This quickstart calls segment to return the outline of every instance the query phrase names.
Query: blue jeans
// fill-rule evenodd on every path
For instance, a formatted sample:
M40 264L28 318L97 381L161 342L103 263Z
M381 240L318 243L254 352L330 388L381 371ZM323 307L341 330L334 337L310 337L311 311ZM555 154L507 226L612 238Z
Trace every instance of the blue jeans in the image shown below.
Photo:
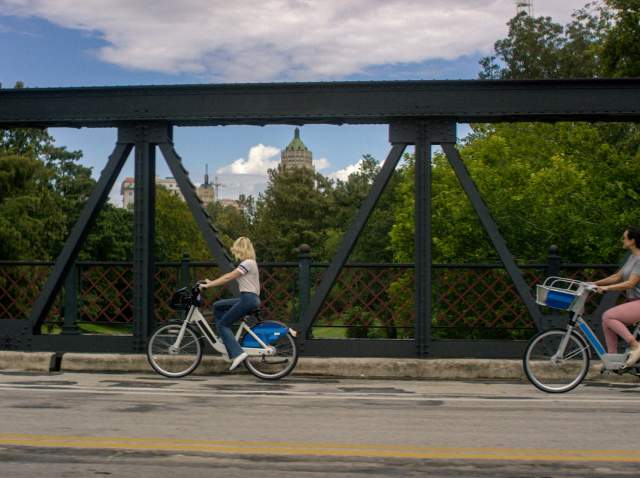
M239 298L227 299L216 301L213 306L216 326L231 359L235 358L243 352L230 327L236 321L241 319L250 311L259 307L260 299L258 295L250 292L241 292Z

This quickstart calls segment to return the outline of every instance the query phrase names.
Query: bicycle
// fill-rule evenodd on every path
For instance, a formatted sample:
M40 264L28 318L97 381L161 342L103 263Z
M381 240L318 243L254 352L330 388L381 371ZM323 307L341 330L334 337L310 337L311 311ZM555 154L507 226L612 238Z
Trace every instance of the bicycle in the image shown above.
M172 378L186 377L197 368L202 359L206 342L230 362L227 350L221 339L213 330L199 310L202 300L200 287L198 283L189 290L186 286L176 291L169 302L172 309L187 312L183 320L173 321L156 329L149 339L147 350L147 358L152 368L161 375ZM291 373L297 364L298 351L295 339L297 332L281 322L275 321L265 321L260 318L260 309L254 309L243 317L235 334L236 338L248 356L244 363L248 371L258 378L265 380L281 379ZM247 325L254 322L254 326Z
M531 339L524 352L523 365L527 378L536 388L549 393L563 393L572 390L582 382L589 370L591 346L603 363L602 373L612 372L617 374L630 373L640 377L640 365L625 369L624 364L629 354L628 348L623 354L608 354L583 317L585 304L589 294L595 291L596 287L592 284L559 277L548 277L543 284L537 286L536 301L539 305L572 312L566 329L555 328L540 332ZM637 338L640 331L640 321L636 325L633 335Z

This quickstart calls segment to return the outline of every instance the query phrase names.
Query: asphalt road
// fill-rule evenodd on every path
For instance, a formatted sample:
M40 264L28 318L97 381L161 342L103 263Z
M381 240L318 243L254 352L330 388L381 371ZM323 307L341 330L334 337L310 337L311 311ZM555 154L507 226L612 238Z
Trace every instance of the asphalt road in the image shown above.
M278 383L262 382L245 374L172 380L149 374L84 374L62 373L46 375L0 371L0 477L80 477L99 476L136 477L245 477L252 473L267 477L426 477L551 477L640 476L640 384L591 383L564 395L547 395L522 382L478 382L339 380L293 376Z

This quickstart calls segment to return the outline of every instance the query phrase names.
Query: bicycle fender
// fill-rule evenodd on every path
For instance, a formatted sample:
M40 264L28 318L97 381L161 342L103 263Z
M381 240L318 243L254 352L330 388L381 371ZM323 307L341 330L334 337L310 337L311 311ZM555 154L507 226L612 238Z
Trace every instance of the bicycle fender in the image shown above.
M254 333L267 345L271 344L289 333L289 328L285 325L281 323L273 321L266 321L258 324L251 328L252 332ZM243 337L240 344L243 347L256 348L260 348L261 346L251 334L247 333Z

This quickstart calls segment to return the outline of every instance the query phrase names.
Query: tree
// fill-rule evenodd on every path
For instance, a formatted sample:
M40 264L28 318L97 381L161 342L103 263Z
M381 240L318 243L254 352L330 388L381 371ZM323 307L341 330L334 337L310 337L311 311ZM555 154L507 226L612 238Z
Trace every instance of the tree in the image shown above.
M157 261L176 261L181 260L183 254L187 253L192 260L206 261L212 260L211 255L203 238L201 232L185 202L180 197L161 186L156 186L156 216L155 225L156 231L155 252Z
M347 181L337 180L334 188L333 199L335 211L328 233L325 251L329 257L333 256L361 206L370 191L374 181L380 171L381 167L377 160L369 154L364 154L357 171L349 175ZM367 222L350 256L349 260L353 262L389 262L393 260L393 253L389 239L389 233L393 224L393 205L396 198L396 191L399 180L398 175L394 174L385 189Z
M624 227L635 222L640 215L640 180L633 171L640 157L640 133L628 139L628 147L612 144L606 127L581 123L533 124L478 125L460 150L464 161L515 257L525 262L543 260L551 243L559 246L565 259L577 262L617 262L620 252L618 239ZM496 259L496 254L445 157L436 154L433 167L433 254L435 262L474 262ZM402 188L403 195L395 211L396 220L392 232L392 244L398 260L413 260L413 164L409 165Z
M230 249L235 239L241 236L252 236L252 230L246 213L242 206L251 207L250 203L253 201L253 197L248 200L244 195L240 202L241 206L240 209L230 205L225 206L220 203L215 201L208 205L207 209L218 232L221 240L226 247Z
M252 237L258 257L262 260L274 261L279 260L296 260L298 255L297 249L303 242L310 246L316 258L326 258L324 247L327 237L327 232L334 210L332 206L332 182L325 177L304 168L284 169L279 165L277 169L269 170L269 182L266 191L260 194L256 204L255 223Z
M606 5L613 10L614 21L604 40L602 51L603 67L605 75L613 77L640 77L640 4L635 0L607 0Z
M0 253L3 257L29 259L52 259L58 255L71 227L75 222L95 183L91 176L91 169L78 164L83 154L79 151L69 152L66 148L55 146L53 139L45 129L27 128L0 130L0 216L3 244L0 248ZM21 83L17 83L16 88L24 87Z
M509 30L508 37L495 42L493 55L483 58L480 62L482 69L479 75L481 79L544 79L567 78L588 78L600 76L602 69L600 52L603 40L611 25L611 11L596 4L587 4L584 8L574 12L571 23L564 26L555 22L549 17L532 17L523 12L508 21Z

